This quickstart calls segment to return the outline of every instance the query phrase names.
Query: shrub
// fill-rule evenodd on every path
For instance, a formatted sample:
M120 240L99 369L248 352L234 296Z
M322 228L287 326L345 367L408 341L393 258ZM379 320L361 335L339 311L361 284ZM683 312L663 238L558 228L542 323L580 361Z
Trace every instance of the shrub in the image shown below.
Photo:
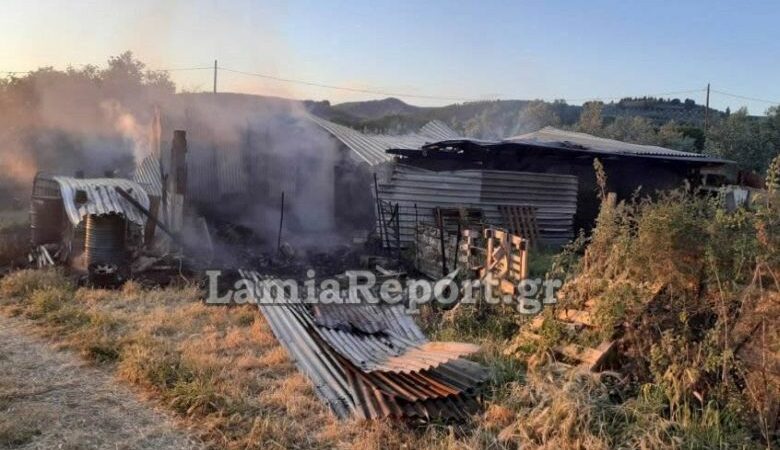
M595 436L594 445L613 445L615 434L628 433L625 443L641 435L638 446L724 447L769 444L773 430L768 429L766 400L773 385L764 383L745 390L749 380L742 369L733 335L741 323L763 323L754 316L769 313L772 298L778 294L780 267L780 202L771 192L756 199L751 206L727 212L722 206L722 198L687 189L659 193L654 200L636 198L618 203L608 196L603 200L599 218L583 253L567 249L560 255L568 279L559 293L559 307L583 309L588 302L594 325L582 333L566 333L548 313L540 332L543 338L536 351L573 341L588 347L605 340L620 338L621 359L614 364L642 389L622 388L620 410L628 418L619 431ZM625 429L665 424L662 440L644 440L647 435ZM770 342L759 345L763 350L777 345ZM751 339L749 332L742 331L742 341ZM777 320L777 315L769 315L763 321ZM560 445L566 440L551 440Z

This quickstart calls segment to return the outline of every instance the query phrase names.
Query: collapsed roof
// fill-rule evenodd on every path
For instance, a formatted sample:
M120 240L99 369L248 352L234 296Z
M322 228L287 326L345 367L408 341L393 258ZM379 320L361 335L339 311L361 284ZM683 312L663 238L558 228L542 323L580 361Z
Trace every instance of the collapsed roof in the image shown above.
M701 154L674 150L658 146L634 144L595 136L584 133L561 130L550 126L537 131L497 141L489 141L463 138L446 140L424 145L417 149L398 147L388 150L389 154L408 157L453 158L462 158L466 159L484 156L499 150L513 150L542 155L549 155L575 157L586 155L605 158L616 157L641 158L682 162L698 165L720 165L733 163L732 161Z
M503 142L525 144L532 143L545 146L560 147L596 152L627 155L682 158L693 158L697 160L715 159L702 154L680 151L652 145L642 145L594 136L586 133L562 130L548 126L537 131L508 138Z

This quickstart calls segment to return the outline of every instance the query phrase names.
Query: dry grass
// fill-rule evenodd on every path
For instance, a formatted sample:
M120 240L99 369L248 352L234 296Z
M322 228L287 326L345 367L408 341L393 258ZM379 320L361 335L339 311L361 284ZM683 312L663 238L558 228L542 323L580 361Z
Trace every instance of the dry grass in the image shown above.
M198 444L190 440L165 417L139 402L127 388L117 384L105 371L87 366L81 358L68 352L59 352L34 335L35 327L30 321L22 318L0 318L0 425L0 448L53 448L72 449L101 448L170 449L199 448Z
M295 368L260 314L251 305L231 308L206 306L194 285L148 290L130 281L119 291L78 289L57 271L22 271L0 280L0 308L8 314L22 315L36 322L41 330L127 382L144 390L149 397L177 415L190 430L214 448L466 449L479 448L502 449L703 448L731 446L750 448L757 446L742 431L738 416L715 405L694 405L674 403L675 411L670 412L667 394L660 385L647 384L645 389L627 388L596 376L548 366L526 373L524 361L503 355L507 341L518 331L517 317L501 311L475 310L464 307L448 313L426 309L420 319L434 338L474 341L484 345L478 360L492 368L493 377L485 392L485 412L462 425L432 424L419 428L396 422L338 422L316 397L307 379ZM17 434L5 439L25 440L36 430L16 425Z
M150 398L176 413L187 427L214 448L465 448L483 447L495 441L495 434L482 429L478 422L462 427L432 426L419 430L396 423L338 422L316 397L307 379L297 371L261 316L251 305L231 308L207 306L200 300L200 292L193 285L146 291L132 281L119 291L76 288L58 271L21 271L0 280L1 303L4 313L23 316L35 321L42 331L63 346L79 352L87 359L115 373L121 379L144 390Z

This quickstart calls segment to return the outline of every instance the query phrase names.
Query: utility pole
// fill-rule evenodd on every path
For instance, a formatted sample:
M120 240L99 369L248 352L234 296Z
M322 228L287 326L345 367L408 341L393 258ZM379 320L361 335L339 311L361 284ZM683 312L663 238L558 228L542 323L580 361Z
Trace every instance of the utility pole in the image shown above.
M710 106L709 108L710 92L710 83L708 83L707 86L706 94L705 115L704 117L705 121L705 130L706 132L709 128L709 112Z
M217 76L218 66L217 61L215 58L214 64L213 83L213 93L216 94L217 92Z

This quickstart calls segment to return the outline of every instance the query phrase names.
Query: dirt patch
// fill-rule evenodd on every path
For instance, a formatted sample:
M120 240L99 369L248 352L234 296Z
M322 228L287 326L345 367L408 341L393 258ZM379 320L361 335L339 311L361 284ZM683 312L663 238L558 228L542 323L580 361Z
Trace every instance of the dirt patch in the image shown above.
M168 418L139 401L133 392L117 383L103 371L86 365L82 359L68 352L58 351L34 335L29 322L19 319L0 317L0 448L85 448L182 449L201 448L200 444L175 427Z

